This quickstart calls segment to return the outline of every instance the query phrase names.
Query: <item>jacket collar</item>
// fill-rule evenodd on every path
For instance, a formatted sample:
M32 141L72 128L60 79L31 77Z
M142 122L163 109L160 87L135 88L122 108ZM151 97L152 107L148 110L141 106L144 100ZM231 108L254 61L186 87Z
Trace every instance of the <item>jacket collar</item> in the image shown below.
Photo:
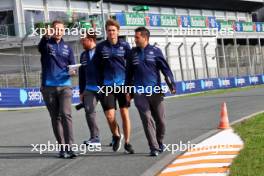
M50 39L52 43L60 44L64 44L64 41L62 37L59 43L56 42L56 41L53 37L51 38Z
M150 48L152 46L150 44L146 44L148 45L144 48L143 49L139 47L136 47L138 51L140 51L144 50L144 51Z

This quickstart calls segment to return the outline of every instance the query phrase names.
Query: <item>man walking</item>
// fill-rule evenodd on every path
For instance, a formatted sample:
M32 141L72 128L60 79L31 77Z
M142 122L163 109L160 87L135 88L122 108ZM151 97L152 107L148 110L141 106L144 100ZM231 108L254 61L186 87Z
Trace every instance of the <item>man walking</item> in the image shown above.
M41 90L43 97L45 103L50 115L54 134L58 143L60 145L61 149L59 153L59 158L73 158L77 156L74 151L71 150L71 146L73 143L73 134L72 123L71 108L72 94L71 81L70 76L75 74L75 70L69 70L67 66L75 63L73 52L69 45L66 44L62 38L64 31L64 26L63 22L59 21L52 22L53 36L49 30L47 35L43 36L38 46L39 51L41 54L42 81Z
M120 27L118 23L114 20L110 19L105 24L107 35L107 39L98 45L96 49L96 57L100 74L100 86L106 86L114 88L116 86L122 87L125 82L125 78L126 60L130 52L130 47L128 43L118 38L119 31ZM122 120L123 124L123 128L125 139L124 150L130 154L135 153L130 143L130 139L131 127L128 108L130 107L130 103L126 99L126 94L122 93L112 93L103 93L102 98L102 106L113 136L112 145L113 151L119 151L121 147L121 142L123 137L119 130L119 126L115 117L116 105L117 100L119 105Z
M97 88L98 82L98 75L95 63L94 57L96 46L96 35L94 34L89 34L87 33L86 37L81 39L81 42L85 51L81 54L80 61L82 65L79 69L79 82L80 96L80 100L84 105L87 123L89 128L90 134L90 138L89 140L85 140L83 143L87 145L101 145L100 140L99 134L99 130L98 126L96 122L96 106L99 100L98 87Z
M131 54L128 61L127 70L126 85L131 86L135 86L134 102L139 112L148 142L150 150L150 156L158 156L159 152L163 152L164 148L163 143L165 132L165 112L163 98L163 90L161 87L160 71L162 72L169 87L172 93L175 94L176 87L174 81L173 75L160 49L156 47L149 44L149 40L150 34L149 30L144 27L140 27L135 30L135 42L137 47L132 49ZM143 87L143 93L139 91L139 87ZM153 90L150 92L147 90Z

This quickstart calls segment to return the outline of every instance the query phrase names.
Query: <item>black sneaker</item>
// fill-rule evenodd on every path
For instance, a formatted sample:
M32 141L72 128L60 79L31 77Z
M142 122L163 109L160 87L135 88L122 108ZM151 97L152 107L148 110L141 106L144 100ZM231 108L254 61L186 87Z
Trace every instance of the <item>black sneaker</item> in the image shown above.
M66 154L67 153L63 150L61 150L60 152L59 150L58 157L59 158L64 158Z
M159 150L154 149L152 150L151 150L149 155L155 157L157 157L159 154Z
M114 142L114 136L112 136L112 139L110 143L109 144L110 147L112 147ZM120 131L120 129L118 125L118 130L119 134L121 134Z
M114 152L116 152L120 150L122 141L123 139L123 134L120 134L120 136L113 136L113 143L112 147Z
M73 151L71 150L67 152L67 157L65 158L72 158L70 159L75 158L78 156L78 155Z
M125 152L129 154L134 154L135 153L131 144L127 143L125 143L124 148L125 148Z
M162 153L164 152L164 147L163 143L159 143L159 152Z

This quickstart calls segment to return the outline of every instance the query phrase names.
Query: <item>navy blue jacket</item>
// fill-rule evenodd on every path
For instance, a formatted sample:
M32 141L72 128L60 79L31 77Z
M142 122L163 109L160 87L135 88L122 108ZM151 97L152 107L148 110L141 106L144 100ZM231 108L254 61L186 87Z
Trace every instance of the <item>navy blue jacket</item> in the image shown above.
M142 49L138 47L133 48L129 57L127 65L126 84L127 85L133 85L136 87L142 87L146 88L147 86L150 87L161 86L160 70L165 77L165 78L169 79L172 83L173 88L176 90L173 74L160 49L152 45L148 44L144 49Z
M83 52L80 57L80 62L82 65L79 69L79 85L80 93L83 93L85 89L86 90L91 91L96 91L96 92L100 89L97 87L98 83L98 75L94 57L95 57L95 53L91 59L89 53L90 50L87 50ZM93 50L95 50L94 48Z
M128 57L130 53L131 49L129 45L125 40L119 39L116 45L111 45L109 41L107 40L104 41L97 45L96 50L96 61L100 75L99 74L100 81L100 85L111 86L115 85L119 86L120 85L124 85L125 81L126 69L126 60Z
M58 43L52 38L47 38L44 36L41 40L38 46L39 51L41 54L42 79L42 86L71 86L71 81L70 76L68 73L68 65L75 64L75 61L73 52L70 46L63 41L63 39Z

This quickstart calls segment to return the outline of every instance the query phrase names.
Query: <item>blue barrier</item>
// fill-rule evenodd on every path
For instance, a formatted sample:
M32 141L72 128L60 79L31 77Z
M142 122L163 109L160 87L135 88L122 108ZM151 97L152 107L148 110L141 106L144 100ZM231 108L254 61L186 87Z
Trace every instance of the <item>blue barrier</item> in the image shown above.
M197 80L185 81L176 82L176 88L177 94L185 94L206 91L211 90L231 88L239 87L243 87L247 86L254 85L264 84L264 75L258 75L254 76L233 77L225 78L221 78L201 79ZM16 108L31 107L44 106L44 102L39 88L2 88L0 91L0 108ZM72 99L73 103L79 103L79 92L78 87L73 87L73 95ZM165 96L171 96L169 93Z
M42 95L39 88L3 88L5 89L0 89L0 108L15 108L32 107L43 106L45 105L43 99ZM76 86L74 89L73 87L73 94L72 99L73 103L78 103L79 101L79 90Z

